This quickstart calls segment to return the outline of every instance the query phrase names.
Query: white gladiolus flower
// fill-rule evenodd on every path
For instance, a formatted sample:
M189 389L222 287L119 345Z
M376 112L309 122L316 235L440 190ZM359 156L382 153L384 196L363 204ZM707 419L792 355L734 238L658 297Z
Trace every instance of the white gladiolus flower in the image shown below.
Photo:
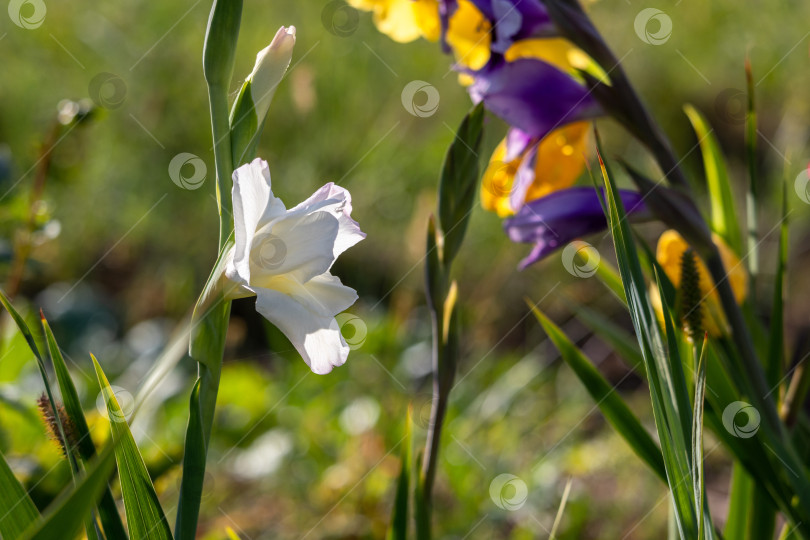
M256 159L240 167L233 174L233 210L235 230L235 244L226 255L225 276L236 287L229 287L232 298L256 295L256 309L287 336L314 373L325 374L346 361L350 349L341 334L335 316L350 307L357 300L357 294L328 271L341 253L366 237L351 216L351 197L348 191L331 183L326 184L305 201L289 210L272 193L270 175L267 162Z

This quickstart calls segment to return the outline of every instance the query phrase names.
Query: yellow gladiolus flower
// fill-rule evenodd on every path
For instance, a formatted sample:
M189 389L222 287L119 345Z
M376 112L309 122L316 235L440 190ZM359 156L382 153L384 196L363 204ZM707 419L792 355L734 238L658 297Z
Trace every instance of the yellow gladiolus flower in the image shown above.
M573 185L584 169L589 126L588 122L576 122L562 127L555 130L538 142L528 142L522 152L512 159L508 159L507 138L502 141L494 151L483 177L481 195L483 208L497 212L500 217L512 215L524 204Z
M728 324L720 302L719 296L709 271L704 262L698 258L697 264L704 329L712 336L720 336L728 332ZM682 254L690 247L680 234L673 230L667 230L660 236L655 257L676 289L681 287ZM738 303L742 303L746 299L748 288L748 274L740 259L725 243L719 236L714 235L713 239L718 248L727 274L727 278ZM659 318L663 319L662 305L657 287L653 286L651 292L651 299Z
M410 42L422 37L432 41L438 40L440 33L440 26L438 0L347 0L348 4L357 9L373 12L374 23L380 31L395 41L402 43Z

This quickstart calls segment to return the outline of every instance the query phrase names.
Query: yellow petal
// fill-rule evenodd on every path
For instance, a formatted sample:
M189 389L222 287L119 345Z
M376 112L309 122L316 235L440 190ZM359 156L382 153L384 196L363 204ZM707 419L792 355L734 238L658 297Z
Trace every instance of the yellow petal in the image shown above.
M586 162L588 134L590 126L588 122L576 122L557 129L550 133L540 142L535 169L535 179L528 191L524 202L528 202L573 185L582 173Z
M510 162L505 162L506 148L506 138L496 148L485 171L482 179L481 196L481 202L484 209L497 212L499 217L504 217L514 214L510 201L510 194L515 176L520 162L520 158Z
M473 70L478 70L484 67L490 58L491 30L491 24L479 10L468 0L458 0L458 7L449 19L446 40L455 53L457 62Z
M572 67L569 58L569 53L574 50L579 50L565 38L546 38L544 39L526 39L513 43L505 53L504 57L509 63L521 58L528 58L537 59L553 65L559 69L566 72L570 72Z
M438 41L441 31L441 24L439 14L439 7L438 0L412 0L412 7L415 21L420 30L423 37L428 40L433 42Z
M422 31L418 23L414 12L412 0L390 0L382 2L377 2L374 8L374 21L379 31L387 35L395 41L402 43L410 42L421 37Z

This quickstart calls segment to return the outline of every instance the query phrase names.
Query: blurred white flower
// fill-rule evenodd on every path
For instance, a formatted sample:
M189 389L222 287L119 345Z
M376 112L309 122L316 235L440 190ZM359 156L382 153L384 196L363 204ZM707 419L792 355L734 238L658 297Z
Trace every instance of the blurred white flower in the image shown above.
M351 216L351 197L348 191L331 183L326 184L305 201L289 210L272 193L270 175L267 162L256 159L234 171L233 204L235 243L225 257L225 277L237 286L231 287L228 296L234 298L256 295L256 309L285 334L315 374L325 374L346 361L350 349L342 336L335 316L350 307L357 299L357 293L328 272L339 254L366 237Z

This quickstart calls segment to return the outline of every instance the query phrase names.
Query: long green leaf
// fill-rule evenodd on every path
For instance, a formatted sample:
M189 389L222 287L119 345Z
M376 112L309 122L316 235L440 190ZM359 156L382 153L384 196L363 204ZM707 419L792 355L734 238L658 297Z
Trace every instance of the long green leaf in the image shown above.
M409 501L411 470L413 466L411 458L412 448L412 407L409 407L406 422L406 437L404 441L400 459L401 459L400 473L398 478L395 498L392 513L392 518L387 538L389 540L407 540L408 536Z
M736 254L742 254L742 238L731 185L723 153L710 125L706 119L697 109L690 105L685 105L684 110L689 119L698 138L703 160L705 173L711 205L711 222L712 230L724 239Z
M68 371L64 358L47 321L43 315L41 320L46 339L47 346L60 389L65 410L72 423L78 439L77 444L79 454L83 462L87 463L95 457L96 452L76 388ZM103 492L98 508L99 515L104 531L109 538L125 538L125 530L109 487Z
M444 235L443 263L448 268L461 246L474 202L479 178L479 156L483 130L484 107L479 103L463 120L447 152L443 166L439 189L439 222L441 230Z
M778 249L777 265L775 276L772 307L771 311L772 315L765 370L769 383L772 387L780 383L784 366L784 300L785 290L784 281L786 272L788 243L788 204L786 183L782 182L782 204L780 230Z
M74 538L80 529L87 516L91 514L93 508L106 486L114 465L114 442L107 446L96 459L90 463L76 484L67 489L49 508L42 521L36 523L27 529L23 537L27 540L64 540ZM114 540L111 535L108 540Z
M24 531L39 519L40 514L25 489L16 478L1 451L0 453L0 503L0 537L7 540L14 540L20 537Z
M677 406L684 396L676 395L684 390L674 386L663 338L647 295L645 280L622 202L607 166L602 159L600 150L600 164L605 185L610 225L629 308L647 371L653 409L663 453L667 477L676 511L677 524L683 540L696 538L698 533L697 513L693 501L690 479L691 475L689 463L691 456L686 444L682 416L691 417L691 409L684 411Z
M44 385L47 398L53 411L58 411L58 405L54 397L43 358L28 325L20 314L15 309L3 291L0 290L0 301L11 316L36 358L41 377ZM66 456L71 466L71 471L75 479L79 471L79 467L72 450L69 446L69 440L67 436L65 427L59 414L54 414L55 423L56 423L60 440L65 442Z
M198 518L205 475L207 445L204 440L199 396L201 379L198 379L193 387L190 399L189 423L187 428L185 454L183 460L183 474L175 527L175 535L178 539L194 537L196 531L191 529L192 525L195 529Z
M698 538L702 540L707 537L712 538L713 530L709 514L703 510L706 505L703 454L703 431L704 401L706 389L706 349L708 338L708 334L704 339L702 350L698 357L695 378L695 389L692 432L693 487L695 499L695 505L699 510L699 529Z
M660 449L614 388L593 365L590 361L565 334L563 331L530 302L527 303L551 340L560 352L563 359L571 368L585 387L608 421L631 448L662 480L666 481L666 472Z
M127 423L125 416L103 371L95 357L91 355L98 379L107 407L113 438L119 441L114 452L118 467L121 487L127 519L127 525L131 540L150 539L172 539L168 523L159 502L150 477Z

